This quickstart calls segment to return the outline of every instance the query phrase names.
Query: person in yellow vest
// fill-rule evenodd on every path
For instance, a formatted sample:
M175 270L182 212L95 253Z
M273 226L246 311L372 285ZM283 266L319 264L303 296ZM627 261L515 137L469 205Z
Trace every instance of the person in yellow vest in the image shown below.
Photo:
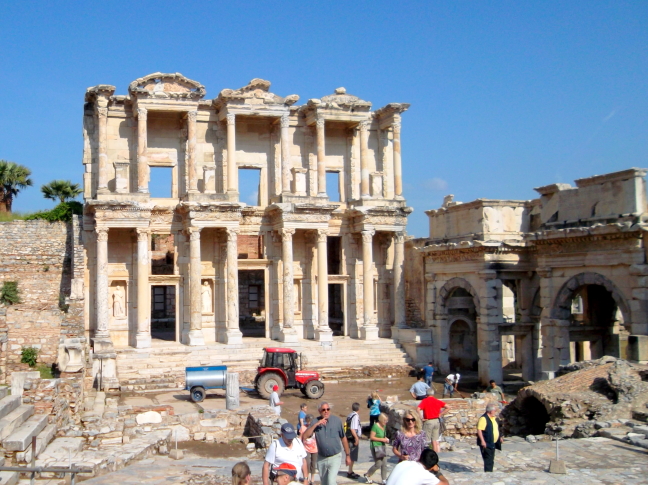
M499 405L494 403L490 403L486 406L485 413L479 419L477 425L477 444L480 449L484 463L484 472L492 472L493 468L496 448L501 451L501 445L503 441L499 431L499 427L495 417L499 412Z

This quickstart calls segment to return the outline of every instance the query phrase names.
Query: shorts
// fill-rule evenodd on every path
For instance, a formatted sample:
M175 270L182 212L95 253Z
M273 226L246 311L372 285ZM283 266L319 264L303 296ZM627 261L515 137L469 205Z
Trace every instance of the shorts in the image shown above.
M359 445L354 445L350 443L349 444L350 452L349 456L353 462L357 462L359 459Z
M307 452L306 460L308 472L311 474L309 475L315 475L317 472L317 462L318 454L317 452L313 453L309 453Z
M423 423L423 430L425 434L428 441L438 441L439 439L440 422L438 418L437 419L425 420Z

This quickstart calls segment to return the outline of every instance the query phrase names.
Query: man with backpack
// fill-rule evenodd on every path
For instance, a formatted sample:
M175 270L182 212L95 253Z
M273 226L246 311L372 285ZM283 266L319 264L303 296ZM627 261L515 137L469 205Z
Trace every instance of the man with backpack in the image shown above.
M358 461L359 453L359 446L362 429L360 419L358 412L360 408L360 404L356 402L352 404L352 412L347 417L345 426L346 430L346 435L350 450L350 457L351 461L348 468L347 476L351 479L357 479L361 476L353 472L354 463Z

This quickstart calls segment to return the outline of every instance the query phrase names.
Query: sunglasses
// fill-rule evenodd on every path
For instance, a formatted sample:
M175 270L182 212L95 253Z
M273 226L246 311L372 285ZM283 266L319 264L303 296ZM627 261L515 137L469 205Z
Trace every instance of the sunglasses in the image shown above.
M417 421L413 418L404 418L404 421L407 422L415 422Z
M328 411L330 411L330 408L321 408L322 413L323 412Z

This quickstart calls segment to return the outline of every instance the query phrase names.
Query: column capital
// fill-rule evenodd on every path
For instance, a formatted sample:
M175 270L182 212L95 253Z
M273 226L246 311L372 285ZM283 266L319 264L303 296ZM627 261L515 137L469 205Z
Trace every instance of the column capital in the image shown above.
M198 227L191 227L186 230L186 231L192 241L199 240L200 238L200 233L202 228Z
M150 234L150 229L146 228L136 228L136 230L138 241L148 241L148 238Z
M289 115L288 113L284 113L280 118L281 129L282 128L288 128L289 126Z
M97 241L106 242L108 239L108 234L109 228L103 227L97 227L96 230L97 237Z
M226 116L227 124L230 125L234 125L235 123L236 115L232 113L228 113Z
M327 229L317 229L317 241L320 242L326 242L329 234L329 230Z
M375 234L375 230L362 230L361 233L363 243L371 243Z
M316 128L319 129L324 129L325 125L325 121L324 118L317 118L316 121Z
M403 232L395 232L394 235L394 242L397 244L403 244L405 240L405 233Z
M240 228L228 228L225 230L227 237L228 241L236 240L240 232Z
M108 114L108 108L102 107L98 108L97 109L97 113L99 118L106 119Z
M401 126L401 122L399 121L394 121L392 124L393 129L395 134L400 134Z
M148 110L145 108L137 108L137 117L143 121L147 119L147 114Z
M292 237L295 233L295 229L293 228L283 228L278 231L283 241L291 241Z
M364 120L359 123L360 132L366 134L370 126L370 123L372 123L368 120Z
M187 111L187 117L188 121L192 122L196 122L197 118L197 114L198 114L197 110Z

